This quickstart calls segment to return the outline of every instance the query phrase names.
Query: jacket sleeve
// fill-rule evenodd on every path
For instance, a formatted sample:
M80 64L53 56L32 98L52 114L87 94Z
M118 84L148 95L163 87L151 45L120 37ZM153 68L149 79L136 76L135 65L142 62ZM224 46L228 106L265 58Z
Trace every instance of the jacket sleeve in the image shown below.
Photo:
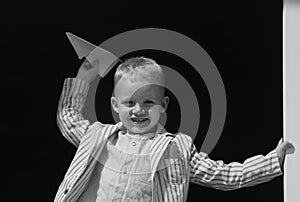
M197 184L225 191L232 190L244 187L248 187L252 186L269 181L275 177L281 175L282 173L277 155L276 150L272 151L265 156L259 155L247 159L242 163L234 162L227 164L220 160L216 161L210 159L206 153L202 152L198 153L194 144L193 143L191 148L190 169L190 181Z
M75 146L78 147L81 140L84 135L88 129L91 125L90 122L83 117L82 112L87 95L90 85L90 84L83 80L78 78L67 78L64 82L63 89L60 98L57 113L57 123L60 130L65 138Z

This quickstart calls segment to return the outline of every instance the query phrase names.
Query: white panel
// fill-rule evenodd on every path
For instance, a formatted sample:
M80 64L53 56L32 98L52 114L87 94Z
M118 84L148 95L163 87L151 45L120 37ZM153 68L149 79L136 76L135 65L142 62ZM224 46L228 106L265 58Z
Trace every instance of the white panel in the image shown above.
M283 83L284 91L283 89L284 97L284 139L293 143L296 148L295 154L286 156L284 169L285 172L284 177L284 202L300 202L300 130L300 1L292 0L285 0L284 4L283 27Z

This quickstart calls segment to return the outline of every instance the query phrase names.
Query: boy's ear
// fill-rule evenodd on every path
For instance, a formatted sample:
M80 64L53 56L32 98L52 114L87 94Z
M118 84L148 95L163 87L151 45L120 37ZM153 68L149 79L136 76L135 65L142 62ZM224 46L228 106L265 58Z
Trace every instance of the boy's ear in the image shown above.
M117 101L115 97L111 97L111 105L113 109L117 114L118 112L118 106Z
M169 97L167 96L165 96L162 101L162 106L161 113L164 113L166 110L168 106L169 102Z

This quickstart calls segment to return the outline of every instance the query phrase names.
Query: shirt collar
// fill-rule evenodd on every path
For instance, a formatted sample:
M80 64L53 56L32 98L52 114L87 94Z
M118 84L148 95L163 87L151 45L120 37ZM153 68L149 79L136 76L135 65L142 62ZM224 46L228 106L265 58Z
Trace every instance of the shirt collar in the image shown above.
M153 134L146 134L144 135L151 139L155 137L157 136L155 135L159 135L165 133L166 131L162 124L158 123L157 126L156 132ZM124 134L126 134L127 130L125 126L121 123L123 122L118 122L117 124L120 131Z

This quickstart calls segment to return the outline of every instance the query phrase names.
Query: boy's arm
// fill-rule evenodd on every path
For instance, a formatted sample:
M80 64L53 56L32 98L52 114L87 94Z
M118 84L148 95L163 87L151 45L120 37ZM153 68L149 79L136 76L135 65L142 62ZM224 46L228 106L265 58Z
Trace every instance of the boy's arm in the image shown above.
M254 186L255 185L266 182L282 174L282 172L276 150L271 151L267 156L259 155L247 159L242 163L234 162L227 164L220 160L216 161L211 160L206 153L202 152L198 153L194 144L192 144L191 151L191 155L190 164L191 168L190 173L190 178L191 182L201 185L211 187L222 190L232 190L244 187Z
M82 138L90 126L90 122L82 116L82 112L84 105L85 100L90 86L90 82L91 82L97 77L98 73L96 68L86 61L81 65L76 78L67 78L64 83L63 90L60 99L57 114L57 123L64 137L69 141L77 148Z

